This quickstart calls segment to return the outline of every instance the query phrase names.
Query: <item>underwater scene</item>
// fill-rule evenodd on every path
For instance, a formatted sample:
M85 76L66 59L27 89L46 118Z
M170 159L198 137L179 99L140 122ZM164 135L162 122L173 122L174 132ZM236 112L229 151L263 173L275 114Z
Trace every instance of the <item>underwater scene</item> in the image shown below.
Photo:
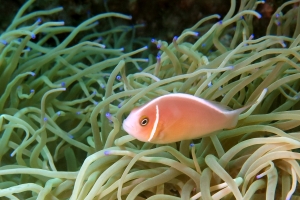
M20 0L12 1L0 0L0 199L23 200L206 200L214 199L235 200L261 199L276 200L295 200L300 198L300 0L279 1L235 0L217 1L199 0L155 0L151 1L135 0L106 0L68 1Z

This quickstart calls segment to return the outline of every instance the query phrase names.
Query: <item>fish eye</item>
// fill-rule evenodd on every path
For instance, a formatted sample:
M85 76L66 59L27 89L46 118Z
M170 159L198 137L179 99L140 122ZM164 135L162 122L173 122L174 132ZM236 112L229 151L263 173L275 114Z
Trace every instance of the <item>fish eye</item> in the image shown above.
M141 121L140 122L141 127L142 126L146 126L148 124L149 120L146 116L144 119L143 117Z

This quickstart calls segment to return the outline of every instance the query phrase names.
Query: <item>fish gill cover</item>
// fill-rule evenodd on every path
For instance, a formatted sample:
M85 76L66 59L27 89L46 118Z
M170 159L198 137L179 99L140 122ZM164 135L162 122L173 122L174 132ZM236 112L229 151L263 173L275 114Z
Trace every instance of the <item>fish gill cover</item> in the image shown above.
M28 7L35 1L29 0L20 9L11 23L0 37L0 197L6 199L69 199L73 200L110 199L237 199L290 199L299 197L300 169L299 165L300 131L299 91L300 87L300 15L299 0L289 1L281 5L271 18L265 36L256 39L253 33L253 18L261 18L255 8L264 1L241 0L239 8L233 0L229 12L221 19L217 14L206 17L174 39L171 43L152 38L151 43L161 50L157 56L150 55L142 45L151 41L134 37L135 26L115 26L100 33L94 28L103 21L112 23L115 18L130 20L131 16L110 12L93 16L75 27L67 26L61 21L44 22L39 19L32 23L38 16L48 16L63 11L62 7L43 11L27 12ZM177 92L187 93L236 108L259 99L248 111L240 115L237 127L229 130L223 130L204 138L163 145L139 142L122 130L122 121L132 108L164 94ZM68 36L61 41L58 35L63 33Z

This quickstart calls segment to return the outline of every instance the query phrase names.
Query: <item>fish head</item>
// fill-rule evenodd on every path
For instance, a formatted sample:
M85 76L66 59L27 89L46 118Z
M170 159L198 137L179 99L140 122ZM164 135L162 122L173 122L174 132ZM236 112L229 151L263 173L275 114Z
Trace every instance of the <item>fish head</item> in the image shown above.
M126 132L134 137L139 140L145 142L149 142L151 138L151 132L152 134L154 127L155 129L155 123L157 120L157 113L156 106L151 104L147 104L143 106L136 108L133 109L128 116L123 122L123 128Z

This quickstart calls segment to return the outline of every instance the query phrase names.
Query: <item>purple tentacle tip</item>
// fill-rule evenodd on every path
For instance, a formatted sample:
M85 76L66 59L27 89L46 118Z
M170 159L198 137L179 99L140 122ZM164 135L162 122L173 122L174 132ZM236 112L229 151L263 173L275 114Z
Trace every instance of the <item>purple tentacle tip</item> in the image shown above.
M64 83L63 81L61 84L61 87L65 87L66 85L65 81Z
M2 45L7 45L8 44L6 40L0 39L0 43L4 44Z
M57 111L59 112L55 113L59 116L61 115L61 111Z
M36 90L32 89L31 88L30 93L34 93L35 91Z
M258 16L257 16L259 20L262 16L259 12L258 14L257 12Z
M28 72L33 76L37 75L33 72Z
M256 178L258 179L263 178L259 175L257 175Z
M41 18L38 18L36 22L39 24L43 21L42 20Z
M194 147L195 145L196 144L192 143L191 142L190 147Z
M173 41L173 42L177 41L178 37L176 36L174 36Z
M119 75L115 77L117 78L116 79L119 81L121 80L121 76Z
M49 118L45 117L43 119L45 122L49 120L47 119Z
M114 122L112 121L112 117L111 113L108 112L105 114L110 123Z
M34 39L36 38L36 35L33 33L31 33L31 38Z
M277 26L281 26L281 22L279 20L277 23L276 21Z
M107 118L111 118L111 114L108 112L107 111L106 116Z
M79 115L81 114L81 111L77 111L76 114Z
M104 151L104 155L107 155L105 156L110 155L110 151L106 150L108 151Z
M151 39L152 44L153 43L157 41L155 39Z
M221 20L217 23L221 25L223 22L222 20Z

